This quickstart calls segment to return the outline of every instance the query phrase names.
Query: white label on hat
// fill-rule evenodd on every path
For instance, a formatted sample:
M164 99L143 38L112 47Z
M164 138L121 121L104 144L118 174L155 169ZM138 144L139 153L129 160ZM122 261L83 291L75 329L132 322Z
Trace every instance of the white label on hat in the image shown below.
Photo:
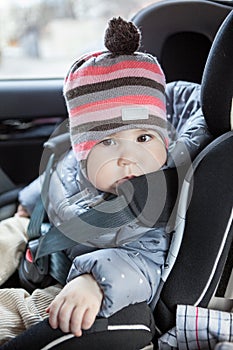
M122 119L123 121L136 120L145 119L149 119L149 113L147 108L143 107L134 107L130 108L131 107L127 108L122 108Z

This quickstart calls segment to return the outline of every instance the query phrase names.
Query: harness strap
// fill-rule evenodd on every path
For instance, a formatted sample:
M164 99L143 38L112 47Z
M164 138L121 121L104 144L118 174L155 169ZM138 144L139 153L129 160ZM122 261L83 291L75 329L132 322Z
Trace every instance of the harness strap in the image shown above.
M36 204L32 213L28 227L27 233L28 235L29 241L33 239L38 238L41 236L41 225L46 217L46 213L45 208L47 203L42 202L49 197L46 195L48 192L51 175L55 164L55 156L56 155L52 154L49 159L45 171L45 177L43 183L40 197Z
M129 181L123 184L119 190L119 195L110 200L104 201L80 215L72 218L57 227L52 227L47 234L41 237L39 246L36 255L36 259L55 252L69 248L79 243L93 246L98 240L102 240L103 236L112 232L112 230L116 231L127 224L132 224L138 222L143 226L148 227L155 227L163 222L167 223L174 209L178 196L179 187L177 169L164 169L164 170ZM113 238L107 241L105 247L115 247L117 244Z
M60 283L60 284L65 285L67 276L71 266L71 262L67 257L64 252L60 251L52 254L51 253L50 260L50 274L54 279Z

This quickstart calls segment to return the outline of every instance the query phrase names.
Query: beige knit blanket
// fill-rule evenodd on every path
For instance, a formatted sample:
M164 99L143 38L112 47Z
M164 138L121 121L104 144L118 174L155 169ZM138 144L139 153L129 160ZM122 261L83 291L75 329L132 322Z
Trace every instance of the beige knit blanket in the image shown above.
M0 289L0 345L13 338L31 326L39 322L48 316L45 310L54 298L60 291L62 287L61 288L60 284L43 289L36 289L31 295L25 290L21 288L17 288ZM29 219L22 217L15 216L0 222L0 286L15 272L19 265L20 260L25 250L27 239L27 230Z
M27 227L29 222L29 218L14 216L0 222L0 284L1 285L17 270L22 255L25 250L26 245L27 241Z
M31 326L39 322L48 316L45 310L49 305L54 298L60 291L62 286L58 284L57 285L48 287L44 289L36 289L31 295L23 289L17 289L13 288L7 289L0 289L0 345L10 340Z

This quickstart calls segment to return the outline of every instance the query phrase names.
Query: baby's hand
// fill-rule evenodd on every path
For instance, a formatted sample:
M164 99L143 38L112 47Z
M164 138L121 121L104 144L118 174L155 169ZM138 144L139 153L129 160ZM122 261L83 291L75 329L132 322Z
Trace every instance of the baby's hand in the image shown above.
M82 335L82 329L89 329L93 324L100 309L103 297L103 293L98 284L91 274L85 274L76 278L69 282L55 298L46 310L49 314L49 322L51 327L55 329L59 327L63 332L70 332L78 337Z
M29 215L26 209L20 204L17 209L16 214L15 212L15 216L24 217L29 217Z

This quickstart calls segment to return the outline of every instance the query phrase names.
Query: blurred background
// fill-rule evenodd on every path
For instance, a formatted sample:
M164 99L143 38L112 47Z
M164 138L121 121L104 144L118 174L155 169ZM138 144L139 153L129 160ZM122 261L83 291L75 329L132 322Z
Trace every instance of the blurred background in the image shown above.
M115 1L103 0L0 0L0 79L29 78L63 77L71 63L82 54L90 51L103 49L103 35L109 19L114 16L121 16L124 18L129 19L140 9L159 0L119 0Z

